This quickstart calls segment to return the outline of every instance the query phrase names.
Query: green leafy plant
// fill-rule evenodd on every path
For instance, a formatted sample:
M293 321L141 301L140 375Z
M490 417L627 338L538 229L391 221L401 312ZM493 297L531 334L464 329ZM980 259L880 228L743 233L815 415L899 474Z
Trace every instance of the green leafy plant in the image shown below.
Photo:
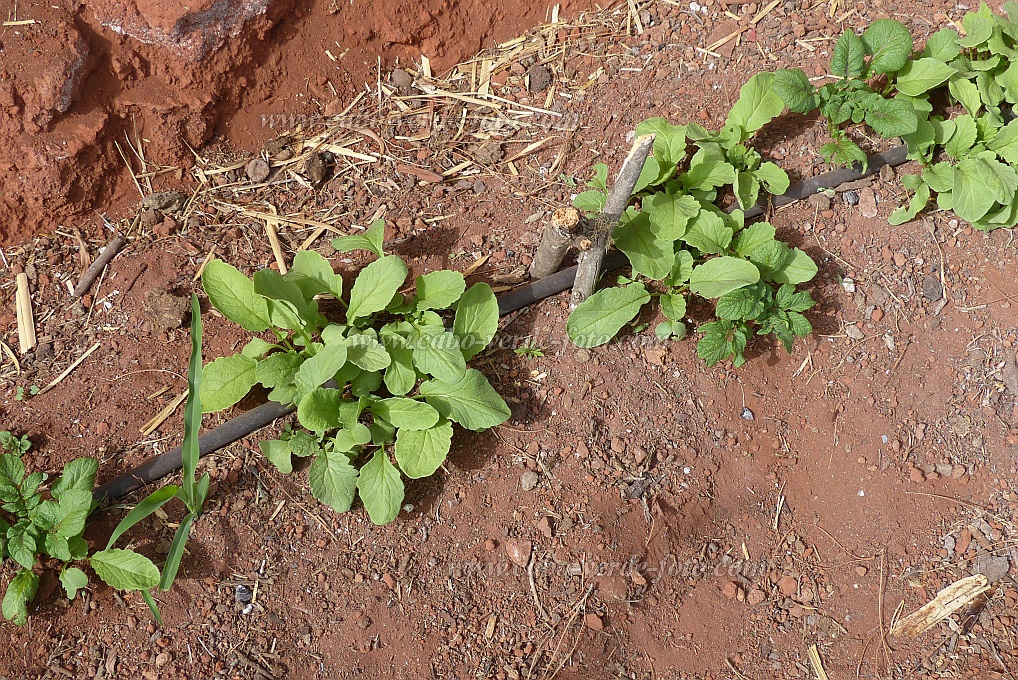
M214 259L204 270L202 280L212 305L227 317L251 332L271 332L274 342L255 337L239 354L219 358L205 366L202 405L206 412L224 409L242 399L256 383L270 390L269 399L297 406L297 420L302 427L260 444L263 454L283 473L292 472L292 457L312 457L308 481L315 498L341 512L349 510L358 494L372 521L381 525L396 518L404 497L403 475L411 479L429 476L443 463L451 445L454 423L478 432L502 423L511 415L507 405L478 370L467 367L467 362L487 346L498 328L498 304L488 284L478 283L467 289L463 275L454 271L436 271L416 277L414 294L401 295L408 271L402 259L382 252L383 223L379 220L362 234L337 238L333 244L341 253L360 248L377 256L359 274L345 299L342 279L323 256L313 251L300 251L285 277L268 268L257 272L251 280L227 263ZM331 321L319 311L318 297L334 300L346 320Z
M535 345L530 344L524 345L515 349L514 353L527 359L533 359L540 358L545 356L543 349Z
M84 572L72 563L87 558L87 546L82 536L87 518L93 507L92 488L98 464L93 458L80 458L67 463L60 478L50 485L47 494L41 487L47 476L39 471L27 474L20 453L0 453L0 557L10 558L21 568L8 585L2 603L2 616L18 625L24 625L28 615L28 605L34 598L41 579L35 571L41 558L51 558L61 563L59 579L69 598L73 599L78 590L87 586L88 579Z
M773 89L773 74L761 73L748 80L720 133L711 133L698 126L675 126L658 117L639 124L637 134L655 133L654 148L635 189L640 207L628 207L613 235L616 246L630 258L634 278L619 277L619 287L600 290L575 308L566 325L570 341L584 348L606 343L637 316L645 304L657 297L666 320L654 329L660 339L682 338L688 332L684 321L689 293L716 300L741 289L758 297L764 310L739 320L745 328L753 327L783 338L785 328L795 335L808 334L807 325L797 321L794 328L777 323L786 310L775 306L771 286L795 285L811 280L818 270L809 255L776 239L774 227L764 221L747 227L742 209L727 213L715 205L720 190L730 187L742 208L756 204L761 187L778 194L787 190L788 176L774 164L761 162L759 154L745 145L751 136L785 108ZM710 364L732 355L737 366L742 363L745 342L736 342L725 356L704 355ZM698 149L688 158L688 141Z
M185 406L182 454L183 471L181 485L166 485L152 493L134 507L118 525L109 538L106 549L92 556L92 566L103 580L117 589L140 591L156 620L161 624L161 616L150 590L156 586L163 591L170 589L176 577L191 528L200 515L208 494L210 478L207 473L198 479L195 471L200 455L198 440L201 425L202 325L198 298L191 295L192 321L191 332L192 346L188 370L188 394ZM132 550L118 549L113 547L125 532L175 498L180 499L187 510L176 530L161 572L148 558Z
M26 389L22 386L17 386L15 392L15 398L17 401L21 401L25 399L26 393ZM37 395L40 391L40 389L37 385L33 385L28 388L28 395L33 396Z
M913 194L909 204L894 211L890 217L891 224L899 224L912 219L927 206L934 192L939 208L952 210L975 228L986 231L1018 225L1018 121L1005 122L1003 108L1018 103L1018 61L1013 61L1018 45L1018 3L1009 2L1004 5L1007 16L995 15L985 3L963 18L964 38L951 28L942 29L930 37L921 55L898 74L895 84L898 90L927 105L915 133L904 137L910 157L925 166L920 174L902 176L902 182ZM932 109L928 102L931 92L945 85L951 102L964 108L964 112L948 119L941 116L928 116Z
M893 138L915 133L919 120L913 99L900 90L892 99L887 97L895 74L908 66L913 48L913 40L906 26L895 20L878 18L859 36L851 29L843 33L832 51L829 74L838 79L817 89L801 69L783 69L775 72L774 89L789 110L804 114L818 108L827 121L831 140L820 149L826 161L841 165L849 165L855 162L866 164L867 156L847 134L842 126L847 123L858 124L864 122L883 138ZM882 87L876 86L879 75L884 82Z
M20 457L29 451L32 445L28 435L23 435L20 437L14 435L9 431L0 431L0 446L6 452Z

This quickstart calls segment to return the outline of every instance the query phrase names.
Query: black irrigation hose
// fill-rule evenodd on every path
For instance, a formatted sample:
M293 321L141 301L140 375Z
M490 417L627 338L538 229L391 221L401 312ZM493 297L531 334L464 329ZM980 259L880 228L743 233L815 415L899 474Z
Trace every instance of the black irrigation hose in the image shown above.
M875 174L885 165L896 166L905 162L907 149L904 145L871 157L866 172L858 168L833 170L806 180L792 187L783 195L773 197L772 206L779 207L803 199L821 190L831 188ZM204 456L247 436L279 418L291 413L296 409L273 402L267 402L236 417L199 437L200 456ZM181 446L149 459L133 470L105 483L94 490L95 500L116 499L156 481L182 468ZM573 266L508 292L498 298L499 313L503 316L571 288L578 267ZM629 262L621 251L612 251L604 258L604 271L610 271L624 266ZM745 212L747 218L763 214L764 208L758 205Z

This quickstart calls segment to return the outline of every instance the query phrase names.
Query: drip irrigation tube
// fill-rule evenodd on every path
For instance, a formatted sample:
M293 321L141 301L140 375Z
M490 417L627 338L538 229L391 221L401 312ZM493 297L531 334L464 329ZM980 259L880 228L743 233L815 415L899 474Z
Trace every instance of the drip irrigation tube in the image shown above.
M811 178L793 186L784 194L772 198L772 206L779 207L803 199L823 189L828 189L875 174L885 165L896 166L905 162L907 150L904 145L871 157L866 171L855 168L834 170ZM268 401L199 436L200 456L204 456L243 438L282 417L292 413L296 408ZM98 501L119 498L156 481L182 468L181 446L151 458L136 468L97 487L93 497ZM573 266L505 293L498 298L499 313L503 316L571 288L578 268ZM603 265L604 271L610 271L629 264L626 256L618 251L612 251L606 257ZM764 214L764 208L758 205L745 212L747 218Z

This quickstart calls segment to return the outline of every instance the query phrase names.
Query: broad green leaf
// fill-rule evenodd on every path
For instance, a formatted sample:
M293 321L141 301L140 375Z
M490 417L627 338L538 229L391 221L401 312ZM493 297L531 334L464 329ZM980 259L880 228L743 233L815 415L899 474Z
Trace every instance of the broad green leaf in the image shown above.
M479 431L499 425L507 420L511 414L509 408L483 375L475 369L468 369L461 378L454 382L447 382L435 379L421 383L420 392L430 406L434 407L442 415L468 429Z
M732 229L724 224L724 220L712 212L703 209L687 230L681 240L705 254L720 254L725 252L731 243L734 234Z
M324 388L317 388L305 395L298 404L297 414L299 423L309 430L316 432L322 432L342 426L339 409L342 398L342 392L336 389Z
M349 351L345 344L323 346L315 356L304 359L293 378L299 393L304 394L324 385L335 376L347 361Z
M202 412L207 413L220 411L234 405L247 395L256 382L256 367L258 362L241 354L237 354L218 358L204 367L202 371L202 384L201 400Z
M365 371L379 371L385 369L391 362L391 357L383 345L371 335L363 334L355 334L345 340L345 346L347 350L347 360Z
M274 344L257 337L254 337L242 348L241 353L245 356L258 360L264 357L266 353L277 346Z
M413 350L413 364L421 372L443 380L454 381L458 379L466 369L466 364L458 336L441 328L423 327L415 343Z
M694 261L690 252L684 249L678 251L675 255L675 259L666 283L672 286L678 286L688 281L693 269Z
M668 164L664 167L655 157L648 157L634 187L634 194L639 193L648 187L653 186L665 181L666 175L671 174L676 167L672 164ZM603 207L603 201L600 206Z
M892 225L899 225L914 219L926 206L930 197L930 186L922 182L916 189L914 194L907 207L903 206L896 209L889 217L889 223Z
M299 318L313 323L314 318L310 316L310 307L301 290L294 282L286 279L278 272L269 268L264 268L256 272L253 277L254 292L267 299L271 317L276 303L284 303L288 311L295 313Z
M731 184L735 181L736 169L722 158L717 158L705 149L700 149L693 157L690 162L689 170L680 177L686 189L694 189L707 190L726 185Z
M775 229L769 222L758 222L743 230L736 236L733 247L737 254L742 257L747 257L758 247L775 239Z
M369 410L376 415L391 423L402 430L413 431L425 430L434 426L439 421L439 414L431 405L413 399L396 397L381 400L372 405Z
M908 62L898 75L895 84L896 89L907 95L918 96L927 92L941 85L957 72L954 68L937 59L928 57Z
M959 35L953 28L945 28L930 36L922 53L922 57L929 57L945 63L949 63L961 53L961 49L957 42Z
M417 431L401 428L397 434L394 449L396 461L401 469L411 480L431 476L445 460L450 448L453 431L451 423L444 419L432 427Z
M212 305L227 318L251 332L260 332L269 328L269 311L265 299L255 293L253 282L232 266L216 258L207 264L202 273L202 283Z
M996 135L987 143L987 148L992 151L1012 165L1018 165L1018 120L1013 120L1004 127L997 131Z
M292 473L292 449L289 441L275 440L264 440L259 443L259 448L262 454L277 468L280 473L287 474Z
M462 296L466 288L465 279L459 271L442 270L416 277L416 308L420 310L449 308Z
M977 136L977 127L974 118L969 115L961 115L954 119L955 127L955 132L944 146L945 151L953 158L959 159L965 155L972 147L975 143Z
M21 499L20 488L25 475L25 468L20 456L13 454L0 454L0 499L6 503L13 503Z
M936 143L936 137L937 131L933 123L921 120L918 123L916 131L910 134L902 135L902 139L908 147L909 151L908 158L914 160L926 160Z
M382 377L381 373L372 371L362 371L350 380L350 390L353 395L357 397L367 397L374 393L382 385Z
M984 166L983 160L977 157L970 157L962 160L954 167L953 209L958 216L971 223L983 218L997 200L996 195L987 185L990 173Z
M685 316L687 304L684 296L676 293L662 295L660 299L662 313L671 321L679 321Z
M820 104L815 89L807 76L801 69L794 68L792 69L781 69L775 72L773 84L774 90L790 110L797 113L804 114L816 109Z
M50 531L63 538L68 538L81 535L84 530L86 521L92 505L92 489L68 489L63 492L58 503L58 519Z
M888 139L914 133L917 129L918 121L914 108L908 103L901 100L879 98L872 107L865 113L865 121L877 134Z
M959 76L955 76L949 79L949 90L954 99L961 103L972 116L976 116L982 106L982 100L977 86L971 81Z
M343 289L343 280L341 276L335 273L327 260L319 252L312 250L300 250L294 257L292 266L284 278L298 286L306 300L310 300L317 294L329 294L338 299L342 299Z
M97 575L108 585L118 590L147 590L158 585L160 578L159 569L148 558L133 551L113 548L101 551L92 555L89 562Z
M418 376L413 366L413 356L411 350L401 346L392 345L389 350L391 361L390 365L385 369L384 380L387 389L394 395L400 396L409 393L415 385Z
M603 163L599 163L594 166L594 174L587 185L605 192L607 189L607 181L609 173L609 168L607 164Z
M743 141L781 113L784 107L784 103L773 87L775 77L773 73L761 72L752 76L740 90L740 95L738 100L731 110L726 121L726 126L730 125L740 127L745 133L738 141Z
M69 600L73 600L79 590L86 588L88 585L88 579L86 574L80 569L76 567L68 567L60 573L59 580L64 589Z
M684 194L671 194L659 192L644 200L643 211L649 215L650 227L656 237L666 241L673 241L679 239L685 232L689 221L697 216L700 210L700 204L691 196Z
M2 602L2 613L4 617L19 626L27 624L28 605L35 597L39 584L39 576L33 573L29 567L18 572L9 584Z
M651 220L649 214L629 209L623 217L620 224L613 233L613 239L618 249L625 253L631 262L634 274L639 274L654 280L662 279L669 273L673 255L673 242L657 237L651 225Z
M35 563L35 555L38 549L37 543L30 530L31 528L27 520L22 520L8 530L7 539L5 547L8 554L15 562L25 568L32 568Z
M1003 90L1007 101L1012 104L1018 102L1018 59L1009 63L1008 68L996 76L996 81Z
M993 73L978 73L976 80L977 90L983 104L989 107L995 107L1000 105L1005 99L1005 92L1000 85L995 79Z
M954 172L953 167L948 163L942 162L934 165L924 170L922 177L923 182L928 185L930 189L939 193L952 191L954 187Z
M675 165L686 157L686 127L673 125L664 118L657 117L645 120L638 124L635 133L638 136L654 133L655 137L653 148L655 158L660 162Z
M820 150L821 155L828 161L838 165L849 166L857 162L864 166L868 163L868 157L857 144L846 136L842 135L836 137L830 142L822 146Z
M341 452L330 452L324 450L315 457L309 469L308 484L315 498L339 512L347 512L352 504L357 486L359 473L352 465L348 456Z
M993 32L994 24L992 13L986 3L981 3L978 12L968 12L963 18L962 24L966 34L957 41L962 48L974 48L989 40Z
M690 291L706 298L717 298L731 291L756 282L760 279L760 271L752 262L729 256L713 258L694 268L690 280Z
M576 307L569 316L567 323L567 335L572 343L584 349L604 344L610 341L626 323L636 317L643 305L650 300L650 295L642 283L635 283L619 288L607 288L597 292Z
M734 320L750 320L758 318L765 310L765 304L758 285L753 285L737 289L721 296L718 300L715 311L717 317L721 319Z
M51 495L59 500L65 492L73 490L82 490L91 493L94 486L95 478L98 467L98 460L91 458L78 458L67 463L64 468L61 477L51 485Z
M407 274L407 266L398 256L385 256L367 265L359 274L351 290L350 302L347 311L347 318L349 323L383 310L393 298L405 281Z
M733 190L741 208L748 209L756 205L759 194L760 184L754 174L749 172L739 171L736 176L733 186Z
M818 271L816 263L803 251L797 248L792 248L790 257L776 270L771 273L769 279L777 283L786 284L796 284L808 282L814 278Z
M294 382L295 376L303 361L302 356L291 351L273 353L258 363L255 369L255 380L267 388L287 385Z
M370 251L380 258L383 258L384 220L376 220L361 234L353 234L337 238L332 241L333 247L340 252L349 252L357 249Z
M756 178L766 189L770 193L774 195L780 195L787 191L789 186L789 179L786 172L773 162L768 161L762 163L753 173Z
M864 32L861 39L867 53L871 55L870 66L871 72L887 74L899 71L907 62L913 51L913 42L909 29L899 22L891 19L884 18L875 20Z
M574 207L585 213L599 213L604 207L607 197L605 192L597 190L589 190L578 193L573 200Z
M862 41L852 30L848 29L842 35L834 47L831 58L831 74L845 78L855 78L864 74L866 49Z
M499 310L497 300L488 284L478 283L470 287L463 295L457 305L453 328L454 334L459 338L464 358L468 360L484 350L494 337L498 329Z
M389 460L384 450L378 450L370 461L361 468L356 484L358 492L372 522L379 525L387 524L396 518L400 510L404 497L404 487L398 470Z

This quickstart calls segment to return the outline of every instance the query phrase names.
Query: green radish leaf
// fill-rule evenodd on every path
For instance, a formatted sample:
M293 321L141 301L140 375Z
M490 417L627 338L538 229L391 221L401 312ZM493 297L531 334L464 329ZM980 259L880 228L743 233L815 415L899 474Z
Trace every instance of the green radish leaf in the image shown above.
M266 388L270 388L287 385L294 383L296 374L303 362L302 356L293 351L273 353L259 362L255 369L255 380Z
M435 408L440 414L470 430L479 431L499 425L507 420L511 414L509 408L483 375L475 369L468 369L456 382L447 382L435 379L421 383L420 393L428 404Z
M739 99L732 108L726 120L726 126L738 127L744 131L737 142L741 142L782 113L785 104L774 88L774 73L762 72L753 75L741 89Z
M770 193L774 195L780 195L787 191L790 183L787 173L776 164L768 161L761 164L753 173L756 178L766 189Z
M420 310L449 308L462 296L466 288L465 279L459 271L442 270L416 277L416 308Z
M76 567L68 567L61 572L59 576L59 581L64 588L68 599L73 600L79 590L86 588L88 585L88 579L86 574L80 569Z
M705 254L722 254L727 250L732 241L734 234L732 229L725 224L722 218L710 211L703 210L685 233L681 240Z
M850 28L844 32L836 44L832 53L831 62L831 74L845 78L856 78L863 75L865 68L865 61L866 49L862 41Z
M201 372L201 379L204 383L201 398L202 413L221 411L234 405L247 395L256 382L256 367L258 362L241 354L237 354L218 358L205 366Z
M977 136L977 126L974 118L969 115L961 115L954 119L955 131L948 142L944 146L945 151L953 158L959 159L966 155L976 142Z
M494 337L498 329L499 311L498 302L488 284L478 283L470 287L463 295L458 303L452 332L460 339L460 344L465 359L470 359L485 349Z
M671 321L680 321L685 314L687 305L685 297L680 294L673 293L662 295L660 300L662 313Z
M774 240L775 236L775 229L769 222L758 222L743 230L736 236L733 247L737 254L742 257L748 257L755 249L764 244Z
M369 408L371 412L394 425L402 431L415 431L426 430L434 426L439 421L439 413L431 406L413 399L396 397L380 400Z
M690 280L690 291L706 298L717 298L731 291L756 282L760 279L760 271L752 262L729 256L723 256L710 259L694 268Z
M609 342L623 326L637 316L642 306L650 300L650 295L642 283L633 283L620 288L609 288L597 291L573 310L567 321L567 334L572 343L582 348L594 347Z
M1018 102L1018 60L1010 62L1007 69L995 76L996 82L1003 90L1006 100L1012 104Z
M455 334L435 327L426 326L421 328L418 340L413 349L413 364L420 372L431 375L442 380L455 381L466 371L466 363L459 339Z
M670 271L673 248L672 242L658 238L652 228L650 214L629 209L622 218L621 223L615 230L612 237L619 250L626 254L632 265L634 273L656 280L664 278Z
M99 462L92 458L78 458L67 463L64 468L61 477L51 485L51 495L59 500L64 493L73 490L82 490L91 493L94 485Z
M650 228L656 237L665 241L674 241L680 238L685 232L689 221L697 216L700 210L700 203L691 196L683 194L671 194L659 192L644 200L643 211L649 216Z
M378 450L369 462L362 467L356 485L358 492L372 522L379 525L387 524L396 518L400 510L404 497L404 487L398 471L383 450Z
M262 359L265 354L277 346L274 344L257 337L250 340L244 347L241 352L243 355L256 360Z
M356 334L343 341L347 351L347 360L363 370L368 371L380 371L388 367L391 362L391 357L382 344L372 336L367 334Z
M653 147L654 157L658 162L673 165L677 164L686 157L686 127L673 125L664 118L657 117L645 120L638 124L635 131L636 136L642 136L648 134L656 134Z
M317 388L308 393L300 400L297 410L298 420L302 426L314 432L320 433L340 427L342 424L339 411L342 400L342 392L336 389L324 388Z
M985 3L981 3L978 12L968 12L964 17L962 23L966 35L958 40L958 44L964 48L975 48L989 40L993 32L994 24L994 18L991 10Z
M957 42L959 38L958 32L951 28L944 28L929 37L921 56L925 58L932 58L941 62L948 63L955 59L961 52L961 49Z
M970 115L977 116L982 106L982 100L978 87L971 81L959 76L954 76L949 81L949 90L952 97L966 108Z
M337 238L332 241L332 245L337 251L345 253L355 250L368 250L380 258L383 258L384 220L375 220L362 234L353 234Z
M867 53L871 55L870 68L871 72L886 74L896 72L902 69L913 52L913 40L907 27L897 21L885 18L874 21L864 32L861 39Z
M160 578L160 573L157 567L146 557L131 550L115 549L107 549L91 555L90 564L97 575L108 585L118 590L147 590L158 585Z
M733 186L733 190L741 208L745 210L755 206L759 195L760 183L754 174L749 172L738 172Z
M315 498L339 512L347 512L352 504L357 486L359 473L352 465L348 456L341 452L330 452L323 449L314 459L310 467L308 480L310 489Z
M410 392L416 384L417 374L413 366L413 355L411 350L401 346L392 345L389 350L391 361L390 365L385 369L384 380L386 387L392 395L401 396Z
M262 454L277 468L280 473L289 474L293 471L292 464L292 449L289 441L275 440L264 440L259 443L259 448Z
M312 250L300 250L294 257L292 266L284 278L298 287L308 303L315 295L324 294L329 294L338 300L342 298L343 290L343 280L341 276L335 273L327 260L319 252Z
M29 568L24 568L10 581L2 602L2 613L4 617L19 626L27 624L28 605L34 598L38 589L40 578Z
M348 323L352 323L359 319L384 310L406 280L407 268L403 260L396 256L385 256L367 265L359 274L351 290L350 302L347 311Z
M678 286L688 281L693 269L694 261L690 252L686 250L680 250L675 255L675 259L670 273L665 283L671 286Z
M893 225L899 225L914 219L926 206L930 198L930 188L928 184L922 183L916 189L914 194L908 206L898 207L889 217L889 223Z
M799 68L793 69L779 69L774 75L773 88L788 109L796 113L805 114L815 109L820 105L815 89L806 74Z
M786 284L796 284L808 282L814 278L818 271L816 263L804 251L793 247L790 251L790 257L776 270L770 273L769 279L777 283Z
M254 293L254 283L232 266L220 260L214 259L205 266L201 277L203 285L212 305L227 318L251 332L261 332L269 327L269 313L267 304L264 298Z
M941 85L957 72L954 68L937 59L928 57L908 62L898 75L895 84L896 89L904 94L912 96L919 96Z
M445 460L450 449L453 432L452 425L448 420L443 419L434 426L423 430L410 430L402 427L397 434L394 448L396 460L404 474L411 479L423 478L434 474Z

